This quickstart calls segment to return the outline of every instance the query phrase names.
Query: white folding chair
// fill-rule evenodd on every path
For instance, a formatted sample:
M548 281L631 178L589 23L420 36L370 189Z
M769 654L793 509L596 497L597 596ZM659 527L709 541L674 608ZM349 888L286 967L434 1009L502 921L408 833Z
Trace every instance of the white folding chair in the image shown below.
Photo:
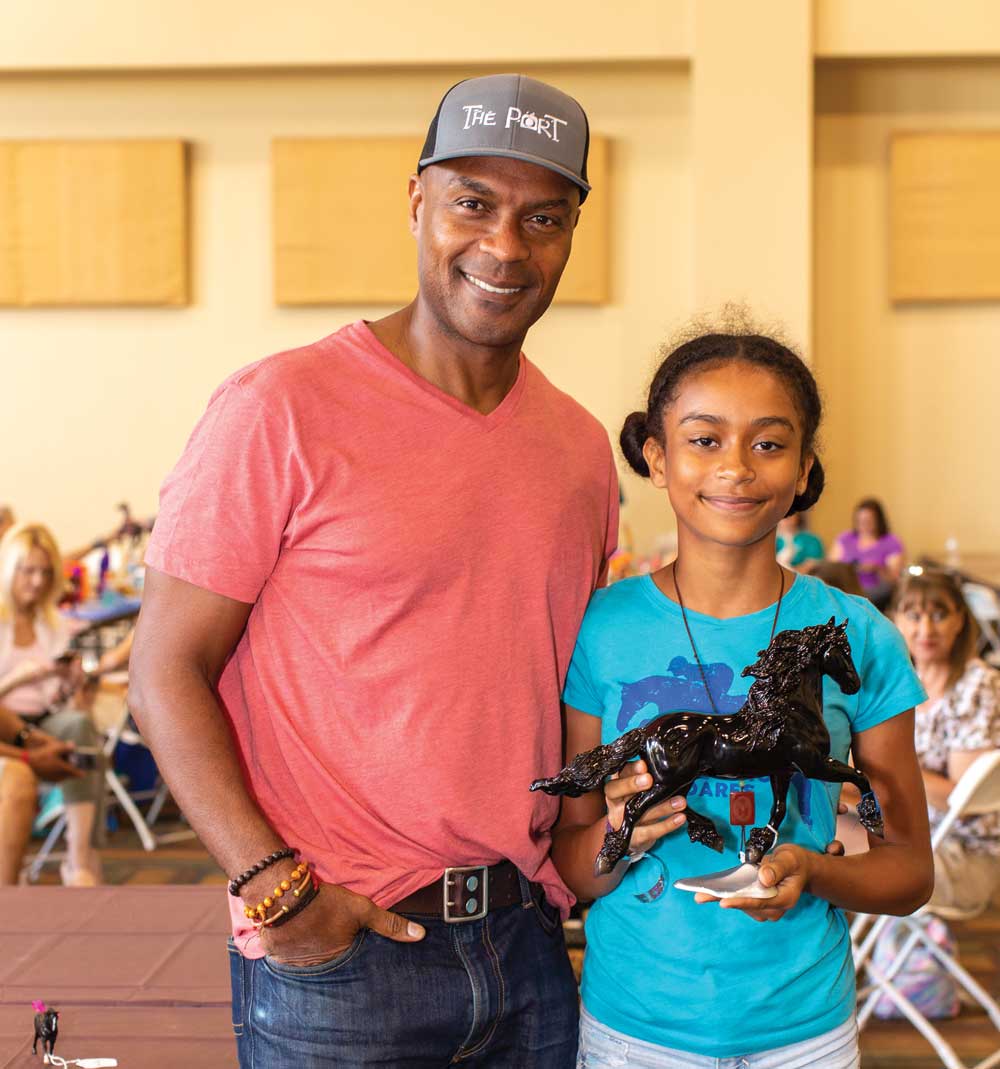
M114 768L114 755L119 742L134 745L146 745L132 723L127 703L122 701L118 717L106 732L102 752L106 760L105 781L108 789L107 804L117 804L130 820L144 849L148 852L156 850L158 846L194 838L196 833L189 828L164 833L154 829L162 808L169 796L169 790L162 778L151 788L133 791ZM55 850L66 828L66 816L61 806L54 809L44 822L49 830L42 845L35 855L27 860L23 878L32 883L37 881L45 864L64 860L65 854ZM149 803L145 813L138 806L144 803Z
M930 939L920 920L932 914L946 920L963 921L971 919L979 912L940 906L923 906L908 917L857 915L851 927L855 966L862 983L858 993L858 1029L867 1024L880 998L887 997L905 1018L927 1039L948 1069L969 1069L938 1030L893 983L912 951L919 945L932 954L963 990L982 1007L1000 1033L1000 1005L968 972L956 959ZM948 811L932 835L932 848L936 851L945 840L959 818L1000 812L1000 749L980 755L966 771L948 797ZM871 959L879 936L892 920L902 924L907 933L891 966L883 972ZM970 1069L987 1069L1000 1065L999 1045L997 1050Z
M108 732L103 750L107 763L105 779L115 800L131 821L145 850L151 852L161 845L195 837L195 832L189 828L167 833L154 832L154 827L163 806L169 795L169 790L162 778L153 788L146 790L131 790L114 769L113 758L119 742L135 745L146 745L132 723L127 703L123 701L120 717ZM145 814L139 809L137 802L151 802Z
M995 590L983 584L966 582L962 584L962 591L970 611L980 627L984 644L983 655L985 659L1000 667L1000 597Z

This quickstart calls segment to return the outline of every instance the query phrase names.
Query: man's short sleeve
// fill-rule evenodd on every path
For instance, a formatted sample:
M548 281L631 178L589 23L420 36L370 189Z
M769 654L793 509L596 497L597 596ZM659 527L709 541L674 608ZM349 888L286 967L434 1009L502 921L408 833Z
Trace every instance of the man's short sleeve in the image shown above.
M854 732L863 731L912 708L924 701L926 694L912 666L904 640L896 627L873 607L867 611L867 634L859 672L862 683L856 714L852 727Z
M619 541L620 507L621 499L617 469L612 455L609 464L608 505L607 518L607 525L604 550L604 558L598 584L601 588L607 583L610 561L617 550Z
M253 604L274 567L295 496L296 464L284 415L262 404L249 388L232 379L217 391L191 436L181 458L161 488L160 508L146 554L146 563L157 570L232 599Z

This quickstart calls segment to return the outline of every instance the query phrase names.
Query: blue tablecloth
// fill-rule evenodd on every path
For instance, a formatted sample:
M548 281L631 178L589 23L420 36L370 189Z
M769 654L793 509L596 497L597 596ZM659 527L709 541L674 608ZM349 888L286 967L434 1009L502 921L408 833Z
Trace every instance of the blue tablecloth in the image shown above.
M112 623L138 614L141 604L141 599L137 597L127 597L116 593L100 599L91 599L64 610L64 614L67 619L81 623L90 627L94 627Z

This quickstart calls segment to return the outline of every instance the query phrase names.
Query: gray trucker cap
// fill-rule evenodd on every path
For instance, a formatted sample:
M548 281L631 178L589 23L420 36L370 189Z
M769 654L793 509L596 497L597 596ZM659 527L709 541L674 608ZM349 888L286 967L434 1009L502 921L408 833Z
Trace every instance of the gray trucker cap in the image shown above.
M587 158L589 143L589 129L586 114L576 100L552 86L523 75L505 74L473 78L457 83L444 96L431 123L418 166L418 173L426 166L455 158L475 156L497 156L514 158L542 166L564 176L580 188L582 202L591 188L587 181Z

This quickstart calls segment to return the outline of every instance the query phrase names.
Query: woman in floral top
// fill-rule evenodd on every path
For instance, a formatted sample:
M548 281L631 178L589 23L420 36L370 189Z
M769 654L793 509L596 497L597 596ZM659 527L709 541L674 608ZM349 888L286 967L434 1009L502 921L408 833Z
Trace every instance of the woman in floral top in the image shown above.
M962 775L981 753L1000 747L1000 674L976 656L979 629L954 578L945 572L928 571L902 579L894 600L895 620L906 641L917 672L929 698L916 708L915 740L933 825L940 821L948 807L948 796ZM935 855L935 889L931 904L951 905L970 910L985 907L1000 882L1000 814L960 819Z

